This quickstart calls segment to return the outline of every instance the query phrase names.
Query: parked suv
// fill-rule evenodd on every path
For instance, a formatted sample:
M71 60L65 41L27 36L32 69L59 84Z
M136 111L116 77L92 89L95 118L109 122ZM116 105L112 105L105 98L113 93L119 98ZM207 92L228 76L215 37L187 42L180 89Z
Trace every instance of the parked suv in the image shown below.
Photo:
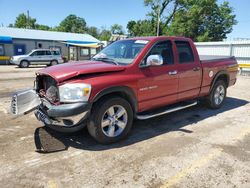
M25 55L23 55L13 56L10 61L12 63L10 64L15 64L22 68L26 68L30 66L28 65L46 65L50 66L58 64L64 62L59 51L52 50L46 49L35 49L37 50L33 50L29 53Z

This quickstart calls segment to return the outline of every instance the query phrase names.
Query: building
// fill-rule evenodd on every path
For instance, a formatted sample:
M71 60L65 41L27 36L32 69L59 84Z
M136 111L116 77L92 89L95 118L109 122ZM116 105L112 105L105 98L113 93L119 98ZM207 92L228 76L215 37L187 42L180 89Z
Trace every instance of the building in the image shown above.
M46 31L29 29L25 29L4 27L0 27L0 64L7 63L11 56L20 55L28 53L32 50L41 48L48 49L55 49L60 51L63 57L68 60L84 60L89 59L92 55L96 54L99 49L100 49L101 45L100 41L90 35L86 34L68 33L64 32Z
M250 40L244 40L225 41L217 42L198 42L194 44L196 45L199 55L206 55L225 56L235 56L236 59L239 65L240 69L246 70L250 70Z
M116 41L121 40L128 38L128 36L126 35L112 34L109 41L111 43Z

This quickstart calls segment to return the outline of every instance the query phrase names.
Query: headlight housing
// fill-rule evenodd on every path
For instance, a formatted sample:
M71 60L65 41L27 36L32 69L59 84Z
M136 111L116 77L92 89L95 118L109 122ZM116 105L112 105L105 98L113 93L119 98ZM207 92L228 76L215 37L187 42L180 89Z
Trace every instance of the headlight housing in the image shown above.
M84 102L88 101L91 91L91 85L82 83L68 83L70 84L66 84L59 86L60 103L61 102Z

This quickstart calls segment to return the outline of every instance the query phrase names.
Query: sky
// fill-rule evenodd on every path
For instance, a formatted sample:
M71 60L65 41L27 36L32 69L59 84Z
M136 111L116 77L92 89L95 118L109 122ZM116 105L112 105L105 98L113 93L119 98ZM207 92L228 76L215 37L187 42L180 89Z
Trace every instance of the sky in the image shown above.
M29 9L30 16L37 19L37 23L47 25L52 27L58 25L64 18L70 14L74 14L85 19L88 26L95 26L99 28L104 27L108 28L115 23L121 24L126 29L127 21L133 20L144 19L149 9L145 7L142 0L39 0L0 0L0 26L7 26L11 23L14 23L16 16L21 13L26 13ZM228 35L228 39L241 38L250 38L250 0L229 0L230 6L232 6L234 10L238 24L233 27L233 32ZM219 3L224 0L218 0Z

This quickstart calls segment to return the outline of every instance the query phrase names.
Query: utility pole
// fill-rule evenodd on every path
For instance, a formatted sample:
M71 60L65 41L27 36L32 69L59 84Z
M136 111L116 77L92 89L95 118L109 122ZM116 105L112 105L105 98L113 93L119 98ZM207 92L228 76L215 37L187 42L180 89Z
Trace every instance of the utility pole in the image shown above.
M160 0L158 2L158 8L157 21L157 36L159 36L159 31L160 33L159 29L160 31Z

